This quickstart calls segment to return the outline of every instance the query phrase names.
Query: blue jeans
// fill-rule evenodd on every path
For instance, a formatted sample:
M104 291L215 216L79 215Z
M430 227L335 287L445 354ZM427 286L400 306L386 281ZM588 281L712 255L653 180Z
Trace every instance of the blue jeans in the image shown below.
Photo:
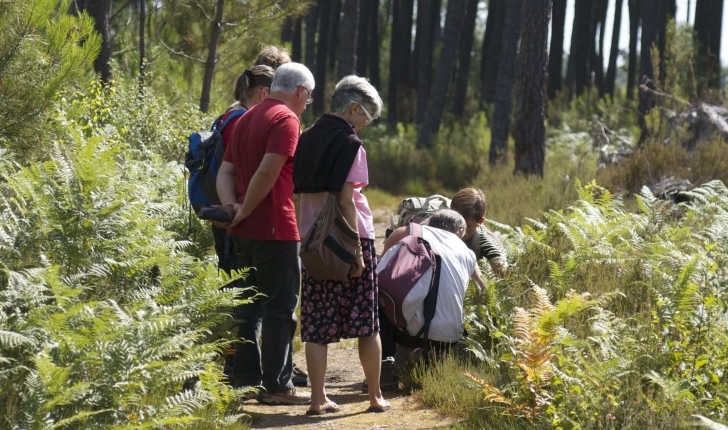
M266 295L257 298L251 303L236 307L234 315L238 323L238 335L243 342L235 345L233 384L237 387L262 385L270 394L292 389L291 375L292 371L293 339L297 323L295 309L298 303L300 288L300 273L298 255L301 243L294 241L269 241L245 239L233 235L239 267L252 268L243 282L244 287L254 286L256 290L243 293L245 298L249 298L258 293Z

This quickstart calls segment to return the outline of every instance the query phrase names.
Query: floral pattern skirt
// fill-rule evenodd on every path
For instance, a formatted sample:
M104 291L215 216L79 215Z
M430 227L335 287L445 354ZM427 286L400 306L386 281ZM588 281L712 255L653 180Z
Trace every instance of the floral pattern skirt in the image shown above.
M377 276L376 272L377 260L373 239L361 239L363 256L365 267L361 277L342 281L318 281L308 276L305 269L302 269L301 330L302 341L320 344L327 344L337 342L343 339L371 336L379 331L378 296Z

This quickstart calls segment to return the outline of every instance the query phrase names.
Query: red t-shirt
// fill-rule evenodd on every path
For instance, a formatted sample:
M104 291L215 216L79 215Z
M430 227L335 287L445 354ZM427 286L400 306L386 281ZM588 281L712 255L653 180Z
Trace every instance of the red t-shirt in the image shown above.
M233 163L236 170L236 183L237 201L242 204L253 176L259 167L265 154L274 153L289 156L272 189L254 210L249 217L228 231L233 235L255 240L300 241L296 220L295 209L292 197L293 191L292 162L300 133L300 120L283 102L273 99L267 99L249 110L236 124L225 152L224 161Z
M236 125L242 117L242 115L232 119L226 126L222 133L223 143L223 147L227 148L227 142L231 139L233 131ZM224 123L231 114L237 110L232 110L224 114L221 118L220 124Z

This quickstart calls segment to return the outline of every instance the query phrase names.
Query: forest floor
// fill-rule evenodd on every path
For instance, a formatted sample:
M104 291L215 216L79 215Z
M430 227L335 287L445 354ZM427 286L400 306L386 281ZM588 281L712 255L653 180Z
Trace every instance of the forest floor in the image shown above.
M383 394L391 405L391 410L385 413L366 413L369 404L368 395L361 392L361 385L364 380L364 374L359 360L356 340L347 340L329 347L326 386L328 396L341 407L340 413L317 416L305 416L308 406L268 406L251 399L243 404L241 411L249 415L252 429L264 429L278 428L295 430L302 429L330 428L351 429L436 429L447 428L456 422L452 418L444 417L433 410L425 407L412 396L403 391L388 392ZM389 209L374 209L376 238L375 245L378 254L382 251L385 231L389 224ZM294 361L299 368L306 369L305 355L302 348L295 353ZM299 389L310 392L310 387Z
M433 410L426 408L413 397L402 391L383 393L391 405L391 410L385 413L366 413L369 404L368 395L361 392L361 385L364 380L364 375L360 364L355 340L349 340L329 347L328 366L326 376L326 387L329 398L340 406L342 412L317 416L305 416L308 406L266 406L252 399L244 403L240 411L249 415L252 429L267 429L278 428L295 430L324 428L347 429L444 429L455 423L453 419L444 417ZM302 350L295 354L294 363L305 370L305 357ZM310 386L299 390L310 391Z

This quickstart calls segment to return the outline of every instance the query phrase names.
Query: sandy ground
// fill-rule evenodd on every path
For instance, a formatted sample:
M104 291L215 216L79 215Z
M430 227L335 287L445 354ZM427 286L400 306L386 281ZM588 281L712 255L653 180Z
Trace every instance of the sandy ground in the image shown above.
M340 406L342 412L318 416L305 416L308 406L265 406L252 399L242 405L242 411L249 415L253 428L266 429L278 428L285 429L307 429L326 428L349 429L435 429L446 428L453 424L453 420L441 416L435 412L425 408L413 398L402 392L384 393L393 408L387 413L366 413L369 404L368 396L360 391L361 384L364 379L364 375L360 365L355 341L347 341L341 344L329 348L328 365L326 379L327 393L330 399ZM301 350L293 359L296 364L305 370L305 358ZM309 387L299 389L309 391Z

